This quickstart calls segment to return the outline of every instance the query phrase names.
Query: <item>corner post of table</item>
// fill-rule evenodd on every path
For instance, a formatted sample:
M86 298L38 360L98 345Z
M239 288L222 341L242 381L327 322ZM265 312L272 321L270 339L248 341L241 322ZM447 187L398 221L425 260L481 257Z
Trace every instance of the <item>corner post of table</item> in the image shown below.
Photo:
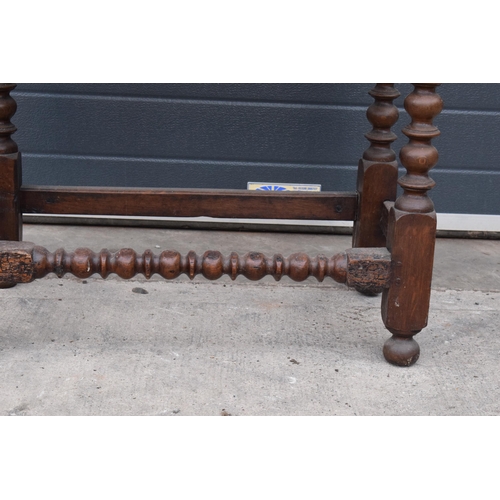
M17 130L10 120L17 110L17 103L9 93L17 86L14 84L0 84L0 241L22 241L22 217L20 203L20 190L22 182L21 155L15 142L10 136ZM6 288L15 285L0 284L0 288Z
M378 83L369 93L375 101L368 107L366 114L373 129L364 135L370 142L358 164L357 188L358 196L358 209L354 227L352 244L353 248L364 247L386 247L386 238L381 223L384 202L396 200L397 188L398 166L396 155L391 146L398 136L390 129L396 124L400 113L392 101L401 95L395 88L394 84Z
M20 190L22 181L21 154L16 143L10 136L18 129L9 121L15 113L18 105L10 93L16 86L15 84L0 84L0 240L17 241L22 241L22 217L20 205Z
M400 150L400 159L407 172L398 182L403 189L403 193L394 203L386 203L387 217L387 247L391 253L392 268L392 277L390 287L384 290L382 298L382 318L387 329L392 333L392 337L385 343L383 353L388 362L401 366L409 366L415 363L419 356L420 348L413 336L427 326L431 289L436 231L436 215L432 201L427 195L427 191L433 188L435 183L427 174L438 162L438 151L430 142L441 133L433 123L433 119L441 112L443 105L442 99L436 92L437 84L413 84L414 89L405 100L405 108L412 122L403 129L403 133L409 138L409 142Z

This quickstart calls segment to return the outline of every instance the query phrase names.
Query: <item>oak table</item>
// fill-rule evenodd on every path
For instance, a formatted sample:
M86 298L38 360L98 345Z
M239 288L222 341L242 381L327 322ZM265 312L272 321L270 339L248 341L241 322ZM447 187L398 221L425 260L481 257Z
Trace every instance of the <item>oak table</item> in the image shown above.
M126 280L142 273L147 279L156 273L167 279L173 279L184 273L191 278L199 274L212 281L228 274L233 280L240 275L255 281L271 274L277 281L284 275L301 282L312 275L321 282L326 276L370 295L381 293L382 322L392 335L384 344L383 353L388 362L401 366L410 366L418 360L420 349L413 337L427 325L436 230L436 215L433 204L427 193L436 183L427 175L438 159L438 152L431 142L440 132L432 122L442 109L442 99L436 92L437 84L413 84L414 90L406 97L404 105L412 121L402 131L409 139L398 155L407 173L398 180L397 154L390 148L397 136L391 130L400 115L393 101L400 95L393 84L377 84L369 93L375 101L367 109L367 117L373 128L365 136L370 143L359 162L356 191L308 193L284 192L250 192L237 190L105 188L28 186L22 184L21 153L12 137L17 128L10 122L18 106L10 94L15 84L0 84L0 288L7 289L19 283L28 283L52 273L61 278L66 272L83 279L97 273L104 278L114 273ZM199 256L192 252L182 255L173 250L166 250L157 255L148 249L140 255L130 248L113 253L103 249L99 254L83 247L71 252L61 249L54 252L22 240L22 213L138 216L300 219L305 220L354 220L352 248L333 256L318 255L311 257L304 253L268 256L252 251L242 256L235 253L225 256L212 249ZM398 183L403 189L402 195L396 199Z

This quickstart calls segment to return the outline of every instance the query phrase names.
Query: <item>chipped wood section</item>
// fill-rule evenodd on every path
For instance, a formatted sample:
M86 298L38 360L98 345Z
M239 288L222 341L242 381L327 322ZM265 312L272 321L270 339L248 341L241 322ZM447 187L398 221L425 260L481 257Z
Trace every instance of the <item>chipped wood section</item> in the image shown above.
M347 285L362 290L367 293L379 293L389 286L391 278L391 256L389 251L384 248L355 248L346 251L347 259Z
M209 280L216 280L225 275L229 275L233 280L240 275L252 281L257 281L271 274L278 282L284 275L298 282L314 277L321 282L326 277L353 287L363 286L371 290L379 291L388 286L391 274L391 255L383 248L350 249L329 258L321 254L315 257L310 257L304 253L298 253L285 257L279 254L269 257L257 252L250 252L242 256L234 252L225 257L219 251L207 251L202 256L191 251L185 256L175 251L166 250L156 255L148 249L140 255L131 249L125 249L112 253L105 249L97 253L87 248L81 248L71 252L61 249L51 252L44 248L31 243L15 242L0 242L1 269L0 282L11 284L29 282L54 272L59 278L68 273L82 279L98 274L103 278L107 278L110 274L115 274L124 279L130 279L139 274L143 275L148 279L156 273L167 279L174 279L184 273L191 279L200 274Z
M29 243L9 242L0 242L0 288L10 287L18 283L26 283L31 282L34 278L34 266L32 254L33 245Z

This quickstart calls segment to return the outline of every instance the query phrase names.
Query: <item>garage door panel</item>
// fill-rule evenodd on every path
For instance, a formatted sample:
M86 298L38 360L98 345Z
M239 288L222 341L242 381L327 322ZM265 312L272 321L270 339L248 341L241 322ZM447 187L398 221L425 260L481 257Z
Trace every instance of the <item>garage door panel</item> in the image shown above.
M96 156L106 156L219 160L287 162L330 164L355 164L366 144L363 134L367 129L365 110L357 107L296 105L242 104L130 99L106 99L91 97L40 96L20 93L15 121L19 130L14 137L22 150L31 153Z
M17 92L52 94L119 96L155 98L218 100L256 101L305 103L314 103L354 105L366 105L373 101L368 94L369 84L331 84L327 83L307 84L217 84L143 84L139 85L131 84L67 84L63 83L43 84L18 84Z

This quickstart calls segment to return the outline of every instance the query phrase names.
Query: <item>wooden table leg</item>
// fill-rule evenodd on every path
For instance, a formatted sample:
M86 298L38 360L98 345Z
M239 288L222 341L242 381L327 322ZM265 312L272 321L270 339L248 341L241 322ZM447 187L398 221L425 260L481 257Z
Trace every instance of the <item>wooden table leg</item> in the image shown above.
M392 102L401 94L394 88L394 84L386 84L378 83L369 93L376 101L367 108L367 117L373 128L364 136L370 141L370 145L364 152L358 164L357 189L358 197L358 209L354 223L352 244L353 248L368 247L386 247L386 238L380 223L382 215L383 202L396 200L397 189L398 165L395 152L391 148L391 144L397 137L390 128L398 121L399 111ZM366 295L374 295L369 289L357 288L358 291Z
M419 356L420 349L413 336L424 328L427 324L430 299L436 228L436 215L432 201L426 193L436 184L428 175L429 170L436 165L438 158L438 151L430 142L441 133L433 124L433 118L439 114L443 105L441 97L436 93L437 84L414 84L414 89L405 100L405 108L411 118L411 123L402 130L410 141L400 150L400 160L408 172L398 181L404 191L394 204L386 204L388 209L387 247L391 252L393 267L392 285L382 293L382 316L385 326L394 335L385 343L383 353L388 362L401 366L409 366L416 362Z
M354 228L352 245L354 248L361 247L386 247L386 239L381 228L381 220L384 201L395 201L397 190L398 165L395 152L391 148L392 143L397 137L390 128L397 122L400 113L392 101L401 95L394 87L394 84L382 84L378 83L369 93L376 101L367 109L367 118L374 128L364 136L370 141L370 145L364 152L358 166L357 189L359 199L358 206L357 219L354 223Z
M11 136L17 129L10 121L17 108L15 100L10 96L10 92L15 88L15 84L0 84L0 240L17 241L22 241L22 216L20 208L21 166L21 157L16 143L12 140ZM0 288L6 288L12 286L5 283L0 283Z
M15 114L17 107L15 100L10 96L10 92L15 88L15 84L0 84L0 240L19 241L22 239L22 220L20 210L21 166L21 157L16 143L12 140L11 135L18 129L10 122L10 118Z

